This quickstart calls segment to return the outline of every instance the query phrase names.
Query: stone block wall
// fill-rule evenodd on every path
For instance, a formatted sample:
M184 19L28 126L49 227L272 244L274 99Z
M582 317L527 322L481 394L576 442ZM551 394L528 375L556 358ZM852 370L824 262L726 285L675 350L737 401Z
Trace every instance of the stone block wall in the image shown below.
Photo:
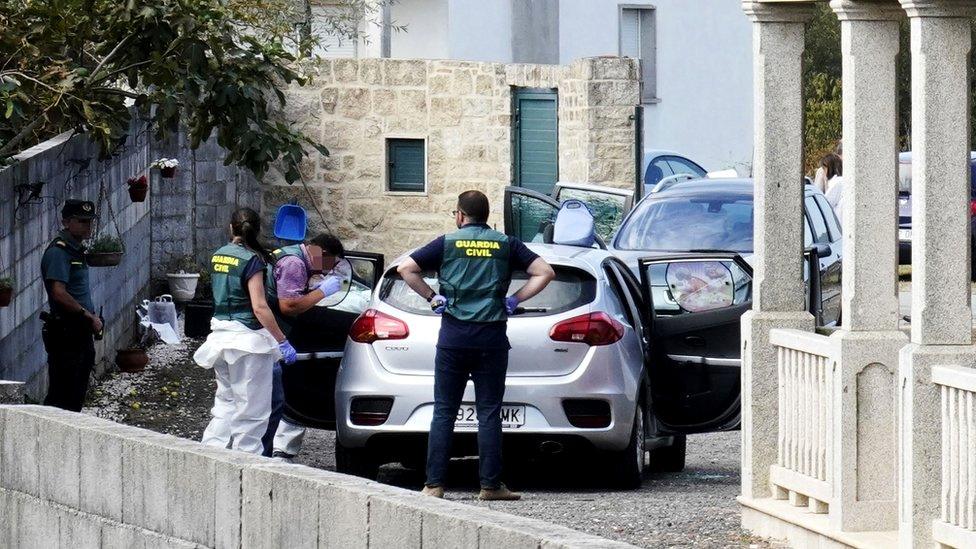
M0 378L25 382L28 395L34 399L43 398L47 386L46 355L41 338L40 311L47 308L47 299L40 270L41 257L51 239L61 228L60 210L65 198L81 198L96 202L102 231L115 235L116 229L109 211L109 202L127 251L118 267L89 269L94 303L101 307L105 321L105 338L96 344L98 373L103 371L107 360L114 360L115 348L127 345L135 327L135 303L143 299L149 278L150 236L149 202L133 203L128 196L126 179L144 171L151 160L148 134L142 132L139 120L134 120L126 146L115 156L103 161L98 160L97 146L82 135L64 134L25 151L15 158L16 163L0 171L0 275L16 277L13 302L7 308L0 308ZM17 185L44 182L39 199L26 204L16 190ZM100 201L101 182L107 191Z
M539 521L425 496L415 492L333 472L280 463L262 457L217 448L89 416L41 406L0 406L0 543L0 547L59 547L75 549L153 547L182 548L262 548L285 547L332 548L368 547L387 548L454 547L460 549L498 547L634 549L630 546Z
M620 58L588 58L567 66L507 64L438 60L342 59L322 61L321 76L308 86L290 89L286 114L310 137L318 140L332 152L327 158L314 154L302 171L330 228L342 238L347 248L384 253L390 259L453 227L452 211L459 193L472 188L484 191L493 203L492 223L501 229L503 188L512 182L512 96L514 87L555 88L558 92L559 180L634 188L636 179L634 109L639 100L638 64L635 60ZM425 138L427 187L425 193L394 193L386 191L386 138ZM281 177L272 173L265 180L263 199L267 218L276 206L295 197L309 209L312 232L323 228L301 184L287 186Z

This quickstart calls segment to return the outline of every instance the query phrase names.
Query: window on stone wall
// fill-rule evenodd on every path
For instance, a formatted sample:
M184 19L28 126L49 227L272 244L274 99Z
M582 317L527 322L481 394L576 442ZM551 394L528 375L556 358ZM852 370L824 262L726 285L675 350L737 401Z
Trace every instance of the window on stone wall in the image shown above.
M387 191L392 192L424 193L426 189L426 143L424 138L387 138L386 143L386 173Z
M656 86L656 26L655 17L656 11L653 7L645 6L622 6L620 14L619 43L621 56L641 59L641 103L652 103L658 101Z
M356 34L359 23L358 15L347 5L343 1L329 0L311 0L312 27L311 32L321 40L314 53L324 58L354 58L358 57Z

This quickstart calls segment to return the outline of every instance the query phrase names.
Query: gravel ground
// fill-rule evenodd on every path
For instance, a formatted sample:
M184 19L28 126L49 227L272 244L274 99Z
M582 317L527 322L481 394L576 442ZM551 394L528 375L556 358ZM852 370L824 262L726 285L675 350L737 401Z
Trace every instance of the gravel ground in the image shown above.
M689 436L686 469L681 473L648 474L640 491L608 491L580 476L587 466L585 461L572 464L531 464L518 468L518 478L508 480L512 487L521 490L524 498L518 502L482 502L477 499L477 459L454 460L451 465L449 499L543 520L643 547L771 547L767 542L745 535L739 527L739 515L735 498L739 490L739 432ZM150 349L151 362L144 372L129 374L116 372L103 379L90 391L85 413L198 441L208 421L215 385L212 373L192 365L191 354L202 341L187 340L176 346L156 345ZM311 466L331 470L335 468L333 431L309 430L299 462ZM423 484L423 473L394 464L383 467L379 481L418 491Z

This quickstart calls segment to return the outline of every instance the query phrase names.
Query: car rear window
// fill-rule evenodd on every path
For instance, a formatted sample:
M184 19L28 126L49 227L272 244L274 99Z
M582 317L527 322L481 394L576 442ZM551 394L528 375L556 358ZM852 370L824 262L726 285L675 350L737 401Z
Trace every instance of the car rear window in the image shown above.
M642 201L621 228L616 241L616 247L625 250L645 250L675 252L702 249L724 250L741 253L751 253L753 249L753 203L751 199L732 196L694 197L678 196Z
M539 294L519 305L524 309L523 316L542 316L556 314L576 308L591 302L595 299L596 281L592 275L576 268L553 266L557 277ZM380 293L380 300L400 310L414 314L425 315L434 315L425 299L410 289L395 270L391 269L384 278ZM507 293L510 295L519 289L528 279L528 275L523 271L517 271L513 273L511 284ZM439 287L436 272L424 272L423 277L430 287L436 291Z

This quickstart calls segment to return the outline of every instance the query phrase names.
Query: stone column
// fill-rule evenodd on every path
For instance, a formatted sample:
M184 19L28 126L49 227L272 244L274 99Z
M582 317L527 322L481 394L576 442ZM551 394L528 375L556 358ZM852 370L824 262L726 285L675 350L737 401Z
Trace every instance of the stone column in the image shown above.
M893 530L897 527L896 386L900 349L909 341L899 329L897 223L897 55L899 48L899 20L905 16L897 1L832 0L831 5L841 21L843 65L844 188L843 329L831 336L838 341L837 373L840 381L834 402L833 486L834 497L829 509L832 527L842 531L870 531Z
M755 265L753 310L742 316L742 495L746 498L770 497L769 468L776 461L778 428L778 392L776 352L769 341L769 332L777 327L813 331L813 316L805 311L802 257L803 241L802 206L803 186L802 169L803 119L802 60L805 25L812 15L812 5L803 3L767 3L745 0L742 7L753 22L754 89L754 200L755 214L754 235Z
M913 228L912 343L901 350L899 373L899 412L900 474L899 530L901 547L931 547L932 521L940 516L941 422L939 392L932 382L931 370L934 365L974 366L976 351L972 346L972 319L970 306L969 209L969 87L968 58L971 47L970 17L975 13L976 1L900 0L911 21L912 78Z

